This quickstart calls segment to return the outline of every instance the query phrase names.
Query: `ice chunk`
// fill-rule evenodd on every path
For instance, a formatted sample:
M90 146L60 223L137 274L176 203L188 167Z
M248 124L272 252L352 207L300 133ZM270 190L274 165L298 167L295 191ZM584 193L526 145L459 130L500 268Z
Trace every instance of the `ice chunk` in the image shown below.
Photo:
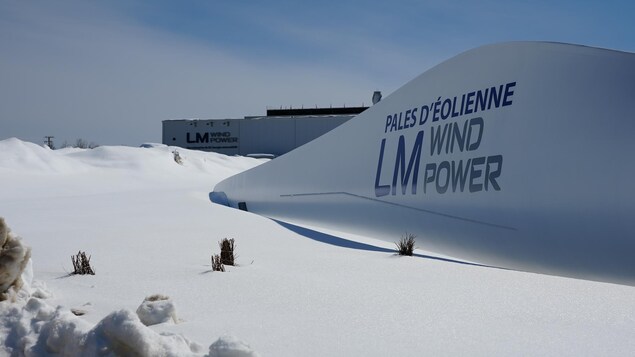
M177 323L176 311L173 303L168 296L157 294L145 298L143 302L138 308L136 312L140 320L144 325L148 326L166 322L171 320L175 323Z

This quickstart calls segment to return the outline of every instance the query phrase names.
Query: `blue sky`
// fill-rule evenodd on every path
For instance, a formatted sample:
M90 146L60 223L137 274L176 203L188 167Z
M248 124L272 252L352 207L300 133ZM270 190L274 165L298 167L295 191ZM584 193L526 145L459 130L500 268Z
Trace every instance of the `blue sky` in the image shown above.
M102 144L138 145L144 142L161 142L161 120L181 118L230 118L264 114L267 107L368 105L373 91L380 90L386 95L441 61L475 47L503 41L534 40L566 42L635 52L635 1L368 1L364 2L330 1L311 2L283 1L256 2L244 1L34 1L0 0L0 139L15 137L41 144L44 135L54 135L56 145L79 138Z

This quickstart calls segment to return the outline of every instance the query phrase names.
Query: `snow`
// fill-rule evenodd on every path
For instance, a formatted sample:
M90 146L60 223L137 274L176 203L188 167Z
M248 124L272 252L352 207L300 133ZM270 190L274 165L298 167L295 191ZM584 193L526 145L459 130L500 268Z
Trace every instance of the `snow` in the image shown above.
M256 352L252 350L250 346L239 340L233 336L222 336L215 342L210 346L209 351L209 357L257 357L259 356Z
M143 325L135 314L127 310L120 310L110 313L94 326L61 307L55 309L39 299L31 298L21 310L15 307L4 310L0 315L4 324L3 332L6 333L6 353L17 353L17 355L34 356L54 355L65 356L187 356L199 354L203 351L201 346L191 342L182 336L171 334L159 334Z
M0 140L0 212L11 229L31 249L32 269L20 300L0 302L0 355L55 356L139 355L144 356L289 356L552 355L598 355L629 356L635 349L635 287L481 267L418 249L414 257L395 256L393 244L368 237L302 228L210 203L209 193L218 181L268 160L227 156L153 144L142 147L111 147L53 150L16 139ZM172 305L172 318L146 327L135 312L152 295L164 295ZM218 241L226 237L236 239L237 266L226 267L227 272L211 272L210 256L219 253ZM70 257L80 249L90 256L96 275L68 275L72 268ZM175 149L184 161L181 166L174 161Z
M178 322L176 314L176 309L174 304L169 297L160 294L156 294L145 298L142 304L137 308L136 313L142 323L147 326L154 325L171 321Z
M3 218L0 217L0 300L15 300L24 286L26 285L26 290L30 284L32 279L32 267L30 258L31 252L30 248L24 245L20 237L15 236L6 225Z

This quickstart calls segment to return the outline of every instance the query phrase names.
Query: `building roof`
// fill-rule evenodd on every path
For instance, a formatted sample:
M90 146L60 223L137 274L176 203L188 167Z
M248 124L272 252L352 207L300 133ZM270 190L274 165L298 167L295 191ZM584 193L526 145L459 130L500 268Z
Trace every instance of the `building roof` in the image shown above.
M369 107L365 107L340 107L318 108L285 109L267 109L267 116L301 116L324 115L355 115L365 111Z

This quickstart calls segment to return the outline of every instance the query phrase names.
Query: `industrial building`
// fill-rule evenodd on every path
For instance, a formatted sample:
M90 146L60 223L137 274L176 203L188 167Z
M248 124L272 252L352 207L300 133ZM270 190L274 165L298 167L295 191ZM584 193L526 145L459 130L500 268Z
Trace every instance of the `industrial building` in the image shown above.
M162 137L163 144L191 149L216 152L228 155L267 155L278 156L290 151L318 137L340 125L362 112L369 107L339 107L335 108L269 109L266 116L247 117L240 119L189 119L163 120Z

